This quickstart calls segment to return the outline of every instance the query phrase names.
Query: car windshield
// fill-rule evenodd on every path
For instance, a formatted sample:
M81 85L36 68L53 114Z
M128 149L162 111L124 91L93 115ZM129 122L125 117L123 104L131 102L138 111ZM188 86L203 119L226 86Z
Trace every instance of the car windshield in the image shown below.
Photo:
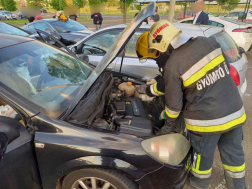
M27 37L28 35L29 37L29 33L27 33L19 29L7 24L1 24L0 22L0 33L9 34L23 36Z
M69 20L65 22L57 21L51 22L51 24L55 27L58 32L62 33L69 32L80 31L85 30L89 30L86 27L81 24L77 22L72 20Z
M5 86L22 96L42 112L54 118L56 118L64 112L71 104L76 94L93 70L89 66L61 51L37 41L32 41L15 45L0 49L0 82Z
M221 47L223 52L224 52L226 59L228 63L232 63L240 59L241 57L239 53L239 50L237 45L229 35L225 32L221 32L209 37L215 40L219 43Z

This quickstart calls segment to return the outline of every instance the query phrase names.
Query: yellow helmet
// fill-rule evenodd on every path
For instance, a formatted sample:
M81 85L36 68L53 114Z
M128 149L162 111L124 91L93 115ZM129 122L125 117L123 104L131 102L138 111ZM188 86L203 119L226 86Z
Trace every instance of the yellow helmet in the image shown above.
M182 31L178 29L171 23L167 21L163 20L162 20L153 24L149 31L148 36L148 40L149 49L153 49L157 50L161 52L165 52L167 49L172 40L181 33L182 33Z
M140 60L142 59L151 58L157 58L159 57L159 53L158 52L158 56L156 50L148 49L148 44L147 39L148 35L148 31L146 32L144 32L138 39L136 43L136 51L137 55Z

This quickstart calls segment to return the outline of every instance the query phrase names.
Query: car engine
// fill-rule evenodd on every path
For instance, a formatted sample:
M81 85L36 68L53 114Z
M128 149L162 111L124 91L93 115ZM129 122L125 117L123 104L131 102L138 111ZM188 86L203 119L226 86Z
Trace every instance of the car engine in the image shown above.
M101 84L97 86L97 90L93 90L83 102L79 107L80 111L78 113L71 116L71 122L85 124L95 128L118 131L118 132L130 134L140 137L147 137L155 134L164 124L163 120L159 120L159 116L161 112L164 108L164 100L160 97L142 99L135 95L130 96L126 95L125 91L120 90L118 87L121 83L125 82L122 78L109 76L101 79ZM97 107L94 112L92 109L95 105ZM134 87L135 83L132 83Z

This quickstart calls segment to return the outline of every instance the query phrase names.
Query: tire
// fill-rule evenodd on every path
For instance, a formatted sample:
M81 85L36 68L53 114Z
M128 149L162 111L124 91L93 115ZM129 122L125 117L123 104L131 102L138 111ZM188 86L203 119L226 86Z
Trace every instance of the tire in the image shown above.
M95 188L117 189L138 189L138 188L137 184L132 181L125 176L124 176L116 171L112 170L98 169L84 169L80 170L74 171L66 176L63 181L62 188L63 189L68 189L79 188L84 189L88 188L89 189L93 189L92 187L92 181L96 183L97 187ZM83 184L87 187L82 186L81 188L81 184ZM107 185L107 187L104 186ZM93 186L94 187L95 183Z

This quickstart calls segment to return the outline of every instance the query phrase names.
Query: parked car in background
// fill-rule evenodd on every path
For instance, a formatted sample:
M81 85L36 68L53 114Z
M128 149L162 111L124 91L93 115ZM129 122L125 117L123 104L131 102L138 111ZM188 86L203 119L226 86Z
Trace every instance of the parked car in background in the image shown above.
M69 40L76 41L80 40L94 32L92 30L91 32L88 28L81 24L73 20L69 20L65 22L60 21L56 19L44 19L26 25L22 27L25 30L29 31L33 33L36 33L35 29L37 29L56 35L61 36L65 39Z
M203 36L211 38L215 40L220 44L223 51L226 56L226 59L234 69L232 69L232 75L236 75L233 78L235 81L243 99L247 86L245 75L247 68L247 58L245 54L241 51L233 40L222 28L207 26L201 26L175 23L174 25L181 30L183 34L189 34L199 36ZM157 65L154 60L148 59L144 64L139 62L135 49L136 42L141 34L149 30L152 24L147 24L141 26L134 34L130 40L125 48L125 55L123 59L123 64L122 69L121 67L122 55L117 57L109 66L108 69L115 72L119 72L121 68L121 72L121 73L139 78L146 80L150 78L153 78L159 73ZM86 55L89 57L89 63L92 65L97 66L110 47L127 25L119 25L117 26L107 27L96 32L84 39L78 42L74 46L69 47L72 52L75 52L77 56L81 56Z
M6 34L17 35L21 36L28 37L31 35L32 35L32 33L24 30L18 27L2 22L0 22L0 33Z
M230 13L223 16L223 17L231 19L236 20L244 18L245 20L245 15L244 11L232 11L234 12L230 12ZM252 21L252 10L249 10L247 14L246 19L251 19Z
M47 13L47 10L42 8L41 10L40 8L40 12L43 13Z
M137 189L141 188L152 189L182 188L185 183L190 166L191 148L189 141L181 134L177 133L158 135L151 123L155 124L154 117L159 121L159 114L153 117L152 109L162 111L164 107L163 101L158 97L148 102L144 102L135 97L127 98L123 92L118 89L118 84L128 81L125 75L119 74L114 75L105 69L121 52L135 32L136 28L148 17L154 15L156 4L151 2L138 14L118 37L96 68L94 69L77 58L58 49L33 39L17 36L12 36L5 34L0 34L1 41L0 46L0 80L1 84L0 91L0 99L17 111L18 116L14 119L0 116L0 134L1 140L0 168L0 188L7 189L42 189Z
M252 48L252 24L245 23L222 17L211 17L213 16L209 17L209 25L224 28L227 33L232 37L239 47L243 47L246 52ZM193 23L193 18L188 18L183 20L177 21L180 23Z
M16 14L12 13L11 14L11 19L17 20L18 18L18 16Z
M0 20L8 20L12 19L11 14L10 12L6 11L0 11Z

